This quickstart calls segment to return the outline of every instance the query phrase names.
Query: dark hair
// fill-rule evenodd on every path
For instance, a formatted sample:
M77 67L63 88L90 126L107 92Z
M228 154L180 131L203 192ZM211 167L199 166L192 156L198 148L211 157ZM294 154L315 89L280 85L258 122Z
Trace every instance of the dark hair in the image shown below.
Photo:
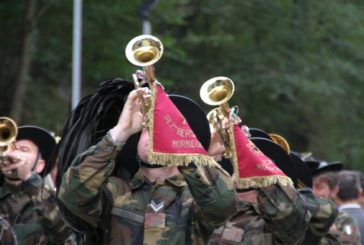
M360 184L358 174L353 171L341 171L339 174L339 190L337 194L337 196L340 200L345 201L349 200L356 199L359 197L360 188Z
M329 172L324 172L313 177L316 179L322 179L326 181L330 189L333 190L337 185L338 187L338 172L331 171Z

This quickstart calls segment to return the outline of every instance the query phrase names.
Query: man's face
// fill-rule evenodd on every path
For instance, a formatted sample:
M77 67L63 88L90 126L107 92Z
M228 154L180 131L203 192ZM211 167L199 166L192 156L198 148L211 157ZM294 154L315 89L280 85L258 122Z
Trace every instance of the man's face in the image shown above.
M318 177L314 177L313 180L313 191L316 196L323 199L334 199L336 195L335 190L332 190L329 185L326 179Z
M15 142L15 147L12 148L11 151L13 153L24 160L25 164L22 168L24 168L24 171L32 171L38 159L39 150L37 146L32 141L28 140L19 140Z
M15 142L15 148L17 148L12 150L17 151L24 153L23 154L23 156L27 156L29 160L33 160L34 163L36 159L37 159L39 151L38 147L32 141L24 139L25 140L19 140Z
M147 162L148 158L148 150L149 140L149 136L148 132L146 128L145 127L142 131L138 144L137 149L137 153L141 161L142 160L143 162Z

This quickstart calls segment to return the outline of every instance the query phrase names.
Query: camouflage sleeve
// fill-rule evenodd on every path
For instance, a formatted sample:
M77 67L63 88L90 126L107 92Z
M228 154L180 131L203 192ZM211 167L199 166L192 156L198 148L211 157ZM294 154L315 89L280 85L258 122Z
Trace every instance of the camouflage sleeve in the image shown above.
M4 218L0 216L0 244L6 244L13 245L17 244L17 237L15 232L11 226Z
M321 239L325 237L325 244L335 244L335 238L327 236L327 234L331 226L334 222L338 214L336 206L332 201L328 200L321 199L315 196L310 188L299 189L299 192L312 216L309 224L309 228L306 233L303 244L309 244L311 245L320 244Z
M43 187L39 200L41 204L41 210L38 211L41 213L42 220L41 218L42 226L44 227L49 243L54 244L64 244L64 243L70 235L71 231L62 219L60 211L58 207L56 197L52 190Z
M321 239L319 245L341 245L340 241L334 236L329 233L326 236Z
M352 216L347 213L343 211L339 211L338 217L336 219L334 223L331 227L329 232L332 236L337 237L338 241L339 239L340 244L347 245L357 245L361 244L360 239L360 231L358 226L356 222Z
M270 186L258 189L258 194L257 198L258 202L258 208L261 213L263 219L265 220L267 228L272 234L275 242L274 244L300 244L306 231L311 216L306 207L303 200L295 189L291 186L283 186L279 184L275 184Z
M101 194L101 187L107 184L107 179L110 176L114 166L114 159L119 150L115 146L110 138L107 134L98 144L91 147L85 152L77 157L73 162L71 166L64 175L59 189L58 196L60 200L70 211L95 227L98 226L103 209L103 204Z
M201 217L200 221L202 226L212 232L212 230L225 222L231 215L237 211L237 204L236 193L232 183L231 178L226 172L219 169L220 168L200 167L194 167L182 168L181 166L180 170L187 182L192 195L197 205L197 215Z

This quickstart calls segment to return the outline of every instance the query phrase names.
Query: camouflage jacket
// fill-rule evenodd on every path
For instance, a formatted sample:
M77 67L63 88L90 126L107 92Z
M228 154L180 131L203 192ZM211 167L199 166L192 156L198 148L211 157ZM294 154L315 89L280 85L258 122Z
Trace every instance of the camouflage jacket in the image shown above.
M16 235L13 229L9 223L2 217L0 215L0 244L3 245L15 245L17 244L17 240Z
M211 237L209 244L211 245L224 244L228 245L239 244L249 245L272 244L299 244L303 237L310 219L310 215L305 206L303 201L294 188L290 186L285 187L277 184L266 187L250 191L257 198L247 198L247 192L239 192L240 205L239 210L223 227L216 229Z
M329 235L336 238L339 242L338 244L345 245L359 245L361 244L360 239L360 231L356 222L353 217L344 211L339 211L338 217L336 219L334 223L331 227L329 233ZM329 244L335 244L331 242L326 240L323 240L320 244L324 245Z
M69 233L68 229L61 218L56 202L55 195L43 186L41 177L37 174L33 174L30 179L29 179L18 186L15 186L5 183L0 188L0 215L11 225L15 232L18 240L18 244L63 244Z
M143 245L184 244L205 244L214 228L224 223L231 213L236 210L235 191L229 176L219 169L198 167L180 168L181 174L165 180L152 183L148 182L139 171L129 183L119 178L110 176L115 164L114 160L118 151L107 135L100 142L76 158L64 176L58 194L59 198L70 211L88 223L103 230L111 229L108 239L103 244ZM105 199L111 202L111 212L105 212L106 205ZM110 197L104 198L104 194Z
M338 214L338 211L335 204L332 201L328 200L321 199L315 196L310 188L305 188L298 190L301 196L304 200L312 216L309 225L309 227L305 235L304 241L301 243L304 245L329 244L339 244L338 239L328 233L330 228L333 224Z

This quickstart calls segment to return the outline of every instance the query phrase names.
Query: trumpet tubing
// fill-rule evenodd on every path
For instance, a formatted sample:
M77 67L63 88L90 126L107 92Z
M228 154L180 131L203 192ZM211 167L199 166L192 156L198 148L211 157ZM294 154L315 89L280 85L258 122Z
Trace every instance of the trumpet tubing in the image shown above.
M222 122L225 116L220 107L218 107L213 109L208 112L207 117L209 124L213 126L218 125L218 122Z
M230 158L232 157L230 145L229 134L229 128L226 128L224 124L224 118L226 117L222 111L222 107L218 107L209 111L208 115L207 113L207 118L210 125L220 136L221 139L225 147L225 151L224 156L226 158Z

